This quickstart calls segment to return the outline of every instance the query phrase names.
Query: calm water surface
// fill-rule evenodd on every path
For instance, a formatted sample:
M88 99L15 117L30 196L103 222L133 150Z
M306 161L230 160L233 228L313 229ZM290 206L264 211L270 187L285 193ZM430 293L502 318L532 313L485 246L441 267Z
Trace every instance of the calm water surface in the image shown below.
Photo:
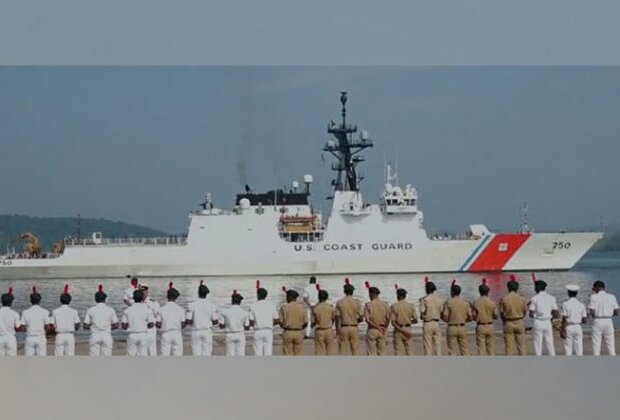
M19 312L28 307L28 296L34 284L43 296L42 306L50 310L59 306L59 298L65 283L69 283L73 299L72 306L78 310L82 319L87 309L94 304L94 294L99 283L103 284L108 297L108 302L120 316L125 307L122 301L125 289L130 285L127 278L103 278L99 280L72 278L73 279L0 280L0 289L3 293L12 285L16 299L12 307ZM608 291L620 297L620 252L591 252L570 272L547 272L537 273L537 278L546 280L549 285L547 291L558 299L558 303L566 299L565 285L572 283L580 285L581 289L578 298L586 304L594 280L602 280L606 283ZM395 301L395 283L409 291L409 300L416 301L424 295L424 275L354 275L349 277L356 290L356 296L363 301L368 300L363 282L367 281L381 289L383 299L391 303ZM244 297L243 305L247 306L255 301L255 277L203 277L211 292L209 299L218 305L229 306L231 291L236 288ZM142 283L148 284L153 298L165 303L165 293L170 280L182 294L178 301L182 305L195 299L200 278L166 278L142 278ZM480 275L476 274L459 274L455 277L463 289L463 296L467 299L477 299L477 288L483 277L487 277L487 283L491 288L491 297L497 301L506 291L505 283L509 278L509 273ZM274 276L260 278L262 286L269 290L269 298L278 304L284 302L283 286L301 291L308 283L307 276ZM318 281L322 288L328 291L332 302L342 296L343 276L319 276ZM448 298L451 281L455 276L447 274L429 276L437 284L439 295ZM521 284L521 291L527 298L534 294L531 273L515 273ZM77 338L84 338L85 333L80 331ZM616 327L620 327L620 321L615 319ZM18 334L18 340L23 339L23 334ZM114 332L121 337L123 332Z

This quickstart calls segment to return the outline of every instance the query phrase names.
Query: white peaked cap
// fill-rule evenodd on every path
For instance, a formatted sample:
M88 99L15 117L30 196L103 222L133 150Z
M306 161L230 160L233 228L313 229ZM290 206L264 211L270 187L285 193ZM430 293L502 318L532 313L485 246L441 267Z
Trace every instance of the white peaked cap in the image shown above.
M580 290L580 287L578 285L570 284L565 286L568 291L576 292Z

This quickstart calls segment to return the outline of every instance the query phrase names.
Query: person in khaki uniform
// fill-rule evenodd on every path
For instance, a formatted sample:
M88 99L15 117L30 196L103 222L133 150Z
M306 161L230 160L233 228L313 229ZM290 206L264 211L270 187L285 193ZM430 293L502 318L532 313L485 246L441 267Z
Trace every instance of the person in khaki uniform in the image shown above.
M507 283L508 293L500 300L499 307L499 313L504 325L504 331L505 351L506 355L527 355L524 318L528 310L527 300L522 296L518 294L519 283L515 280L511 280Z
M364 318L368 325L366 337L367 343L367 355L386 355L387 339L386 335L390 320L390 309L387 303L379 298L380 290L376 287L368 287L370 302L365 303L364 312Z
M357 299L353 297L354 290L354 286L347 283L343 288L345 296L337 302L335 310L336 322L336 331L339 342L339 349L341 356L349 353L354 356L359 354L359 347L358 325L363 319L363 310L361 302Z
M308 322L306 308L302 304L296 301L299 295L297 291L290 289L286 291L286 297L287 303L280 308L279 315L279 324L284 329L283 336L283 355L303 355L303 350L304 330Z
M490 289L486 284L486 279L483 279L483 283L479 287L480 298L472 304L473 314L474 321L477 321L476 334L476 339L478 355L495 355L495 331L494 322L497 318L497 305L488 296Z
M418 322L416 311L413 304L406 301L407 291L398 287L396 293L398 301L391 306L391 317L394 328L393 340L394 344L394 351L395 355L412 355L412 339L413 335L411 329L411 325Z
M424 355L441 355L441 332L439 324L443 302L444 301L435 295L436 289L434 283L425 278L425 286L426 296L420 299L419 304L420 316L424 323L422 328L423 336Z
M334 342L333 331L333 326L335 318L335 311L333 306L326 302L329 296L327 291L320 289L318 295L319 303L313 307L312 312L313 318L312 325L315 329L314 339L315 341L315 355L329 355L333 353Z
M447 331L446 335L449 355L456 355L465 356L469 354L467 340L467 336L465 328L466 323L471 321L473 317L470 304L461 297L461 287L453 282L451 288L451 298L445 304L442 313L442 318L448 325Z

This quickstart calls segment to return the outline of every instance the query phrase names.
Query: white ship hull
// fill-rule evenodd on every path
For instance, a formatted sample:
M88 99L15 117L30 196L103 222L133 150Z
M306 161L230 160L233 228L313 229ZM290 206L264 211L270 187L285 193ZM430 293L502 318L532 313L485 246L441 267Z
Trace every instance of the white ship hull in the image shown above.
M2 260L0 270L0 278L47 278L78 277L83 278L124 276L128 274L143 276L247 276L282 275L393 273L480 272L566 270L571 269L602 235L598 233L542 233L530 235L512 234L493 235L487 239L469 240L427 240L424 244L408 242L381 242L342 244L336 246L355 245L354 249L332 250L334 243L315 244L319 249L311 251L295 251L299 244L290 243L278 248L262 248L248 249L240 245L228 249L218 246L219 251L200 255L189 253L188 246L102 248L98 247L83 247L69 248L62 256L52 259L24 259ZM507 250L499 251L500 244L506 240L524 242L518 246L511 243ZM401 244L402 249L380 249Z

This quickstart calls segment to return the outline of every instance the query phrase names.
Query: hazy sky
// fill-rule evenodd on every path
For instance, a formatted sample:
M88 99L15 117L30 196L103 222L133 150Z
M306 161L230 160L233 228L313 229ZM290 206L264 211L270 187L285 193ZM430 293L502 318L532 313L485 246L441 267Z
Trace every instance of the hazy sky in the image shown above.
M417 0L324 0L302 1L280 0L186 0L179 2L164 0L117 0L95 1L73 0L3 0L0 16L0 63L25 64L334 64L620 64L620 53L618 48L620 3L616 0L445 0L439 1Z
M376 142L359 169L367 176L361 185L367 199L376 203L383 181L383 162L398 156L400 182L416 185L429 228L461 231L470 223L484 223L495 229L516 229L519 224L518 206L527 201L533 229L584 228L596 226L602 213L608 223L618 224L620 211L620 68L608 67L132 67L0 67L0 212L36 215L102 217L142 224L172 232L184 231L187 212L201 201L205 192L212 192L218 206L229 208L246 181L256 191L285 185L309 172L315 177L313 201L327 211L332 157L320 158L328 121L339 117L339 90L349 90L349 118L370 132Z

